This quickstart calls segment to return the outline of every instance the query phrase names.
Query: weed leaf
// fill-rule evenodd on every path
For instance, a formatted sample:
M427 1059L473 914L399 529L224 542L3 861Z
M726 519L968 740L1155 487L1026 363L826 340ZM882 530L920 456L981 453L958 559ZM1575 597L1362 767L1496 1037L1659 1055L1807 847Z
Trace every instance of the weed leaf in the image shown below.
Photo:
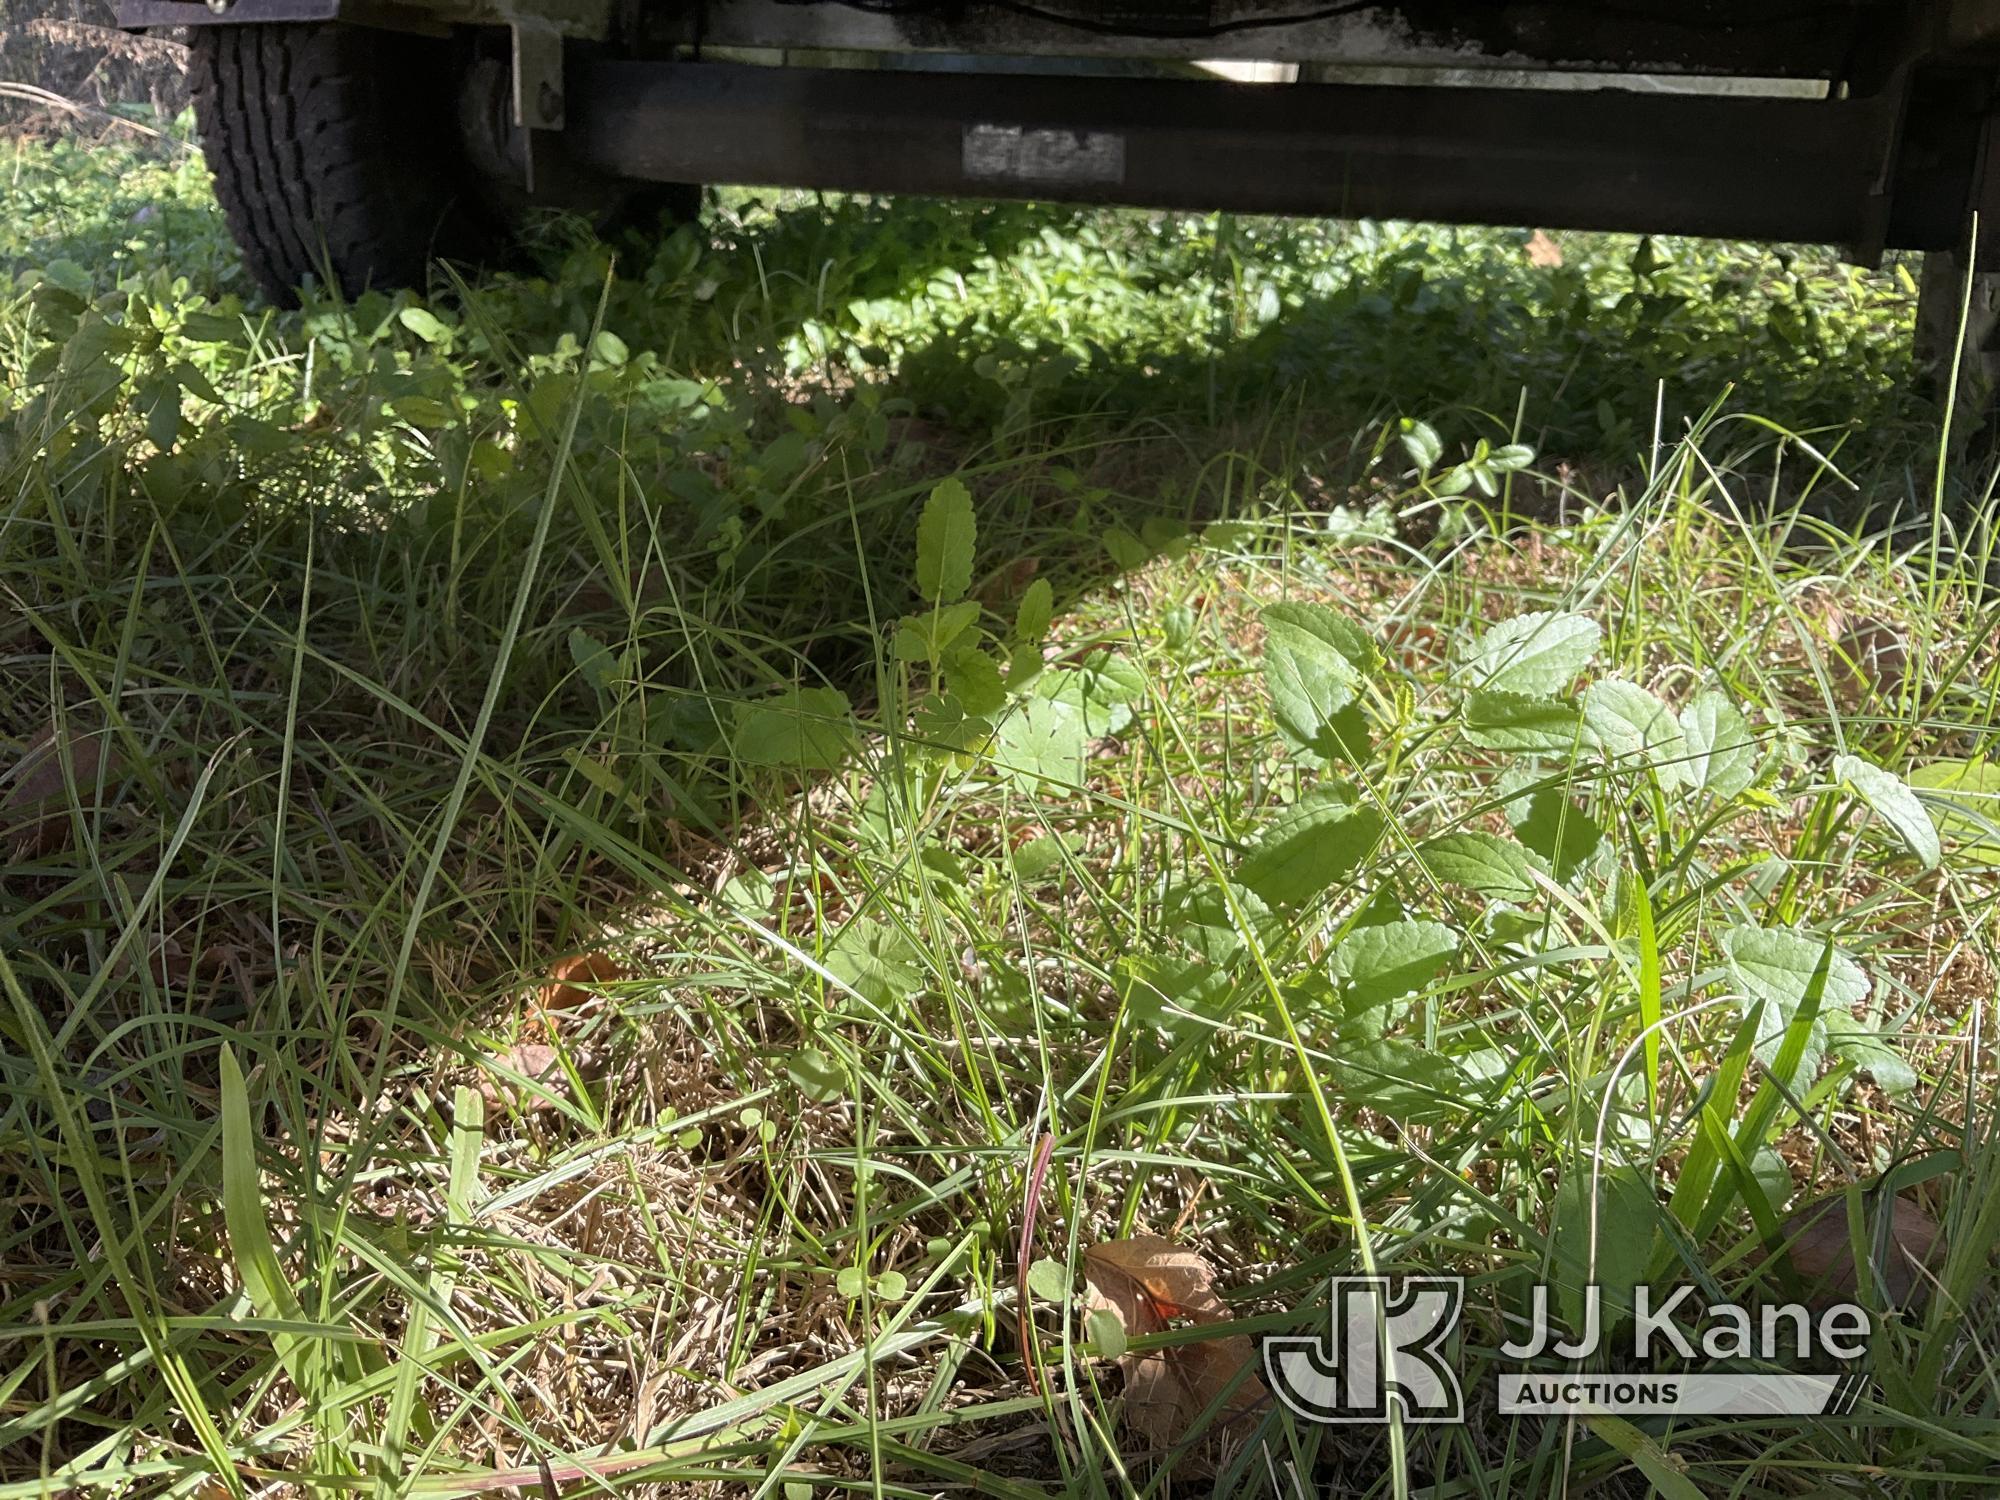
M1751 728L1741 713L1721 694L1707 691L1692 701L1680 714L1680 726L1687 751L1686 772L1689 785L1724 801L1732 800L1755 783L1758 766L1758 751Z
M2000 864L2000 764L1984 760L1942 760L1913 769L1908 778L1911 787L1929 793L1925 800L1941 833L1950 835L1955 841L1954 860L1987 865Z
M1461 671L1473 688L1539 697L1560 693L1594 657L1601 640L1601 629L1592 619L1573 613L1536 612L1513 617L1487 629L1463 658Z
M1037 578L1027 586L1018 604L1013 631L1013 640L1022 645L1039 645L1046 636L1053 621L1053 598L1051 584L1045 579Z
M1620 769L1650 767L1663 786L1677 786L1686 776L1684 765L1688 752L1680 725L1667 705L1647 689L1627 681L1608 679L1593 683L1584 695L1584 724L1586 735Z
M1824 955L1828 960L1825 985L1809 1027L1797 1069L1785 1082L1809 1081L1816 1074L1825 1051L1828 1012L1851 1012L1869 996L1870 984L1865 972L1849 957L1836 948L1829 953L1825 939L1808 933L1743 925L1725 930L1720 940L1732 975L1744 995L1743 1014L1758 1014L1756 1053L1767 1066L1777 1068L1788 1029L1807 1001Z
M971 645L954 650L946 664L950 690L970 715L986 715L995 713L1005 705L1007 694L998 666L986 652Z
M963 597L971 584L976 528L971 498L963 483L951 477L934 486L919 519L917 569L919 588L926 599L934 603L947 603Z
M1023 789L1032 789L1037 782L1046 780L1064 787L1082 783L1087 742L1084 711L1072 703L1031 694L1001 722L995 737L995 760Z
M1243 883L1274 906L1302 905L1352 872L1372 849L1382 828L1382 818L1374 809L1347 804L1332 790L1321 788L1310 792L1272 819L1256 838L1238 873Z
M829 1103L844 1097L847 1090L847 1076L834 1057L817 1048L803 1048L785 1055L783 1064L787 1078L807 1100L817 1103Z
M1914 1069L1888 1039L1856 1017L1835 1013L1825 1017L1828 1050L1868 1075L1886 1094L1899 1095L1914 1091L1919 1081Z
M1516 752L1568 754L1577 741L1581 716L1573 706L1557 700L1501 691L1479 690L1468 694L1464 709L1464 730L1467 740L1481 748Z
M1567 798L1554 786L1543 786L1509 801L1506 814L1522 844L1545 860L1558 880L1566 882L1602 848L1603 830L1582 808Z
M1935 868L1941 859L1940 835L1929 813L1908 785L1893 773L1850 755L1842 755L1833 760L1833 775L1853 789L1863 802L1890 826L1906 849L1927 869Z
M1086 738L1095 739L1124 732L1133 718L1132 704L1145 697L1145 679L1138 669L1124 654L1107 649L1094 651L1074 668L1046 673L1036 684L1036 691L1044 697L1068 704L1082 713Z
M1300 603L1284 603L1266 607L1260 615L1266 634L1263 656L1264 676L1279 729L1288 743L1296 750L1328 760L1353 758L1353 720L1340 718L1367 676L1379 666L1380 656L1371 638L1358 626L1327 607Z
M1408 998L1420 993L1458 952L1460 935L1442 923L1426 920L1401 920L1353 929L1334 946L1329 971L1344 984L1343 1003L1346 1018L1358 1034L1379 1037L1408 1011Z
M835 688L791 688L771 699L737 705L732 747L738 759L748 765L803 771L835 770L855 746L856 738L848 697Z
M1515 901L1533 899L1539 890L1530 872L1551 873L1547 860L1516 842L1482 831L1463 831L1443 835L1422 845L1418 851L1421 861L1437 878L1491 897Z
M1401 1121L1413 1123L1436 1121L1473 1108L1473 1080L1451 1057L1401 1039L1380 1038L1357 1045L1346 1044L1324 1065L1328 1077L1343 1098L1354 1104L1376 1109Z
M1573 1332L1583 1327L1583 1287L1595 1284L1603 1289L1603 1310L1607 1324L1633 1305L1633 1289L1646 1279L1659 1208L1649 1181L1632 1167L1614 1166L1597 1171L1594 1194L1590 1161L1577 1158L1557 1190L1552 1222L1552 1269L1563 1314Z
M825 960L827 970L872 1004L887 1009L917 992L924 984L914 949L902 931L892 924L864 917L849 924L830 947Z

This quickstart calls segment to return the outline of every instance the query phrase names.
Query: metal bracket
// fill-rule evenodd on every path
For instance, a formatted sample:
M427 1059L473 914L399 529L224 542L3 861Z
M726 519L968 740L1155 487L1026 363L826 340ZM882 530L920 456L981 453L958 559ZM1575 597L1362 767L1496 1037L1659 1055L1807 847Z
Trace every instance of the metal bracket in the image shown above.
M514 18L508 22L511 35L512 105L514 123L520 128L534 130L562 130L565 120L562 35L555 27L534 19Z

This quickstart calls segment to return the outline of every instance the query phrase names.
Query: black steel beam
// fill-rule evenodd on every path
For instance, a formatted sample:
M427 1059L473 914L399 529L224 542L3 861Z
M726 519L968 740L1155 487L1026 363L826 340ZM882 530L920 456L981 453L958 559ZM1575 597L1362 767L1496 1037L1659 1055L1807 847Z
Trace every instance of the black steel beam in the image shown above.
M592 62L571 73L568 147L582 160L612 174L657 180L1102 202L1151 206L1664 232L1850 245L1881 224L1886 107L1873 101L1800 100L1473 88L1421 88L769 68L717 63ZM1892 244L1935 249L1958 237L1957 215L1897 215Z

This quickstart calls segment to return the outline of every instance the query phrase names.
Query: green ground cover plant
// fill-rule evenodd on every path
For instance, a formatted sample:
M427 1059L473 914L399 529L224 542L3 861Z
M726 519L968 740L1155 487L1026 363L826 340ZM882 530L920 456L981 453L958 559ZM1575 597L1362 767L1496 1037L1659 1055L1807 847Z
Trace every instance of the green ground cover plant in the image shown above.
M1809 250L1527 233L724 193L703 225L609 245L552 222L525 267L279 314L254 303L184 151L13 143L0 269L0 1500L43 1494L925 1494L1869 1495L1990 1494L2000 1458L1993 1366L2000 1147L1993 1134L1999 675L1988 474L1938 457L1939 413L1911 392L1911 267L1864 274ZM1857 1297L1881 1315L1869 1393L1847 1422L1504 1420L1482 1405L1498 1339L1533 1284L1693 1283L1720 1298L1796 1290L1801 1208L1831 1195ZM1469 1277L1466 1426L1344 1430L1303 1423L1261 1390L1252 1340L1323 1326L1326 1277L1371 1268ZM1928 1238L1872 1243L1893 1199Z

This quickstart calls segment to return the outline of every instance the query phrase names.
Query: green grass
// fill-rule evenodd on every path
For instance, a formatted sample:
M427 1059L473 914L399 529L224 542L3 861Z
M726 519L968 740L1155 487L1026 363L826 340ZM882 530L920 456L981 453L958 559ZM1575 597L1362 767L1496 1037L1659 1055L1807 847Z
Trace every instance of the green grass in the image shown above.
M1529 265L1524 234L728 193L701 230L608 247L551 224L534 275L276 314L249 304L195 164L170 155L18 144L0 249L0 835L0 1494L482 1493L552 1477L565 1493L1163 1494L1170 1486L1444 1494L1987 1494L2000 1463L1990 1251L2000 1225L2000 1146L1992 1132L1996 861L1984 780L2000 679L1982 472L1953 466L1934 489L1936 413L1908 394L1909 272L1860 273L1808 252L1565 234L1561 268ZM1614 1268L1739 1296L1781 1291L1777 1222L1798 1203L1894 1170L1946 1231L1929 1300L1877 1338L1874 1389L1851 1422L1515 1423L1480 1408L1464 1428L1315 1429L1273 1407L1157 1440L1073 1282L1089 1246L1146 1231L1197 1249L1221 1272L1232 1334L1323 1324L1324 1278L1370 1265L1471 1277L1466 1386L1488 1391L1493 1344L1538 1275L1569 1285ZM1548 611L1530 654L1493 625Z

